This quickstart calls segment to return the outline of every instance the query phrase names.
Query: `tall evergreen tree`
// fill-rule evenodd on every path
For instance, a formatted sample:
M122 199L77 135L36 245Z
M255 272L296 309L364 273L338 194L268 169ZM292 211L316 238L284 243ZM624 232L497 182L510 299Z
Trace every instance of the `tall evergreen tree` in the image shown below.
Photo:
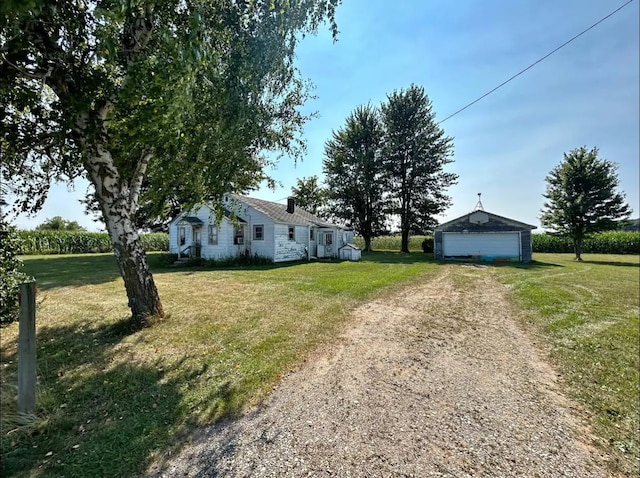
M96 199L112 242L129 301L132 329L143 327L147 317L165 314L134 223L146 177L152 178L145 198L160 204L164 198L176 198L186 208L217 198L225 191L243 191L259 185L268 161L262 153L273 149L299 155L301 143L298 133L306 118L296 108L308 97L308 87L294 66L294 52L300 38L329 19L334 37L337 31L333 16L339 0L263 0L230 2L222 0L32 0L3 0L0 9L0 135L2 180L14 184L21 197L18 206L23 210L37 211L43 204L51 181L86 177L94 186Z
M351 224L357 234L363 237L366 251L371 251L371 240L385 230L385 185L380 153L382 142L382 131L377 108L369 105L358 106L347 118L344 126L332 134L332 138L325 143L325 156L323 167L327 187L330 210L335 217Z
M430 100L422 87L412 85L406 90L394 91L382 105L381 109L385 140L382 158L390 182L388 191L393 202L392 212L400 218L401 240L401 252L409 252L409 233L425 233L433 229L437 223L435 216L443 212L451 203L450 197L446 194L446 189L457 182L457 175L444 170L445 166L453 161L453 139L445 135L443 129L437 124Z
M625 202L625 195L617 191L618 184L617 167L613 162L598 158L598 148L587 150L585 146L564 154L564 159L546 177L547 187L544 196L547 200L544 204L540 218L543 226L548 227L551 231L570 237L574 244L575 259L581 261L583 239L586 235L593 232L616 229L618 220L628 218L632 210Z

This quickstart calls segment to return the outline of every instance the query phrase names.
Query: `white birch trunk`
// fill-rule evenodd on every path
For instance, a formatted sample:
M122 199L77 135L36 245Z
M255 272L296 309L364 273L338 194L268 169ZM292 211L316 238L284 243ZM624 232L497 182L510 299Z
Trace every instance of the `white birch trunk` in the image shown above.
M129 186L123 183L110 154L98 145L95 150L97 154L86 162L86 166L96 191L96 197L101 207L105 223L114 248L114 252L125 286L132 315L131 319L132 329L137 330L145 326L149 317L163 317L164 313L154 281L136 228L133 219L137 205L137 201L132 201Z

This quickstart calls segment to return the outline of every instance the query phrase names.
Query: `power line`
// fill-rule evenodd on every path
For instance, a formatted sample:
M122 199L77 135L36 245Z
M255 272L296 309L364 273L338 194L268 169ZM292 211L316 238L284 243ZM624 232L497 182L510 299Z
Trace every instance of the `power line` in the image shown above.
M615 10L610 13L559 46L539 59L489 91L448 116L435 124L439 125L443 123L454 116L455 116L494 92L511 81L524 73L573 41L618 12L635 0L628 0L628 1ZM410 138L396 146L396 150L400 148L424 134L427 130L426 129L417 132Z
M599 20L584 30L562 44L544 56L517 73L494 88L463 107L456 111L437 123L437 124L441 124L460 113L481 100L524 73L573 41L589 31L634 1L635 0L628 0L627 2L615 10Z

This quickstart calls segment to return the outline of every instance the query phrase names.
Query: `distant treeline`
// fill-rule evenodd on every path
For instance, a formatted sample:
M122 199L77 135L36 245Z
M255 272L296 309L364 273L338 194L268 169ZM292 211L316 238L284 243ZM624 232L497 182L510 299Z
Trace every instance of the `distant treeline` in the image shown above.
M107 233L99 233L79 231L19 231L20 243L20 255L57 254L103 253L113 251L110 238ZM142 245L146 251L168 251L169 247L168 233L150 233L141 235Z

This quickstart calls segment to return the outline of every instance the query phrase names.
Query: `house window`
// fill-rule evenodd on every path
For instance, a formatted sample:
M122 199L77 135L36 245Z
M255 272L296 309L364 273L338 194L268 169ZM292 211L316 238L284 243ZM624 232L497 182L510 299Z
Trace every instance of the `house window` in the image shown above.
M315 240L314 235L314 229L310 229L310 234L309 236L311 241Z
M244 227L245 226L242 225L234 227L234 244L236 245L240 245L244 244Z
M216 226L210 225L208 231L208 243L211 245L217 245L218 243L218 229Z
M295 241L295 227L293 226L289 226L288 229L288 237L289 241Z
M254 225L253 228L253 240L264 240L264 226L262 225Z
M179 245L182 246L186 244L186 228L184 227L180 227L179 230Z

